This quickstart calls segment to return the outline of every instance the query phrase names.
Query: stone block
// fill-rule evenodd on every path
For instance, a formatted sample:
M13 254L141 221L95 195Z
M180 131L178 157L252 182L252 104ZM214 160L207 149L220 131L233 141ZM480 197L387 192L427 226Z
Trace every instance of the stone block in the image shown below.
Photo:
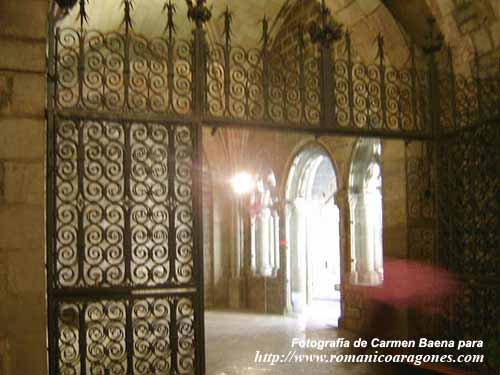
M402 204L405 204L406 200L406 185L404 181L400 181L399 183L386 183L385 179L383 179L383 196L391 200L398 200L402 202Z
M28 73L24 74L15 74L13 82L13 89L12 100L10 110L12 113L29 115L34 116L44 116L45 107L46 87L45 76L43 74Z
M0 248L7 249L37 249L42 252L44 245L44 213L43 206L11 204L0 207Z
M42 163L31 163L5 162L5 179L4 183L5 193L5 203L25 203L39 205L43 205L44 201L44 168Z
M38 38L42 39L46 38L46 24L48 8L48 2L37 0L24 0L10 1L0 1L0 25L2 25L0 35L30 38Z
M9 365L9 356L10 348L8 339L5 337L1 337L0 335L0 374L3 375L8 375L10 366Z
M7 329L8 335L10 337L17 335L32 334L37 334L44 335L46 327L46 304L44 294L43 292L31 292L29 293L23 293L10 299L12 302L9 306L9 325Z
M37 249L14 251L9 251L5 257L8 265L8 293L13 294L28 293L33 294L37 291L42 297L45 290L45 255L44 255L43 246Z
M0 39L0 69L7 69L37 72L43 73L45 65L45 52L46 46L44 41L37 42L18 40Z
M0 203L4 203L3 202L5 198L5 167L3 162L1 160L0 162Z
M405 224L407 220L406 209L406 201L402 199L398 200L391 200L386 198L383 203L383 207L384 231L385 233L385 229L389 230L394 226Z
M47 367L45 333L37 333L35 334L30 334L16 335L9 338L10 344L10 371L9 375L45 374Z
M387 184L392 183L406 183L405 178L406 180L405 167L405 163L404 159L390 160L383 158L382 162L383 180L387 179ZM386 185L386 183L383 184Z
M15 118L0 118L0 159L15 160L32 160L34 159L43 160L45 139L44 136L44 120L21 119Z
M404 141L390 140L386 140L382 142L382 160L404 160L405 156L405 146Z

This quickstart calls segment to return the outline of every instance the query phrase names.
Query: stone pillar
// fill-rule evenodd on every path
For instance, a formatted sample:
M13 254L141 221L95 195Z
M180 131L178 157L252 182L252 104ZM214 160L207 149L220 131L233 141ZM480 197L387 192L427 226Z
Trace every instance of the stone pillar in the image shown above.
M335 193L335 203L339 210L340 226L339 224L340 240L340 259L341 263L340 267L341 291L341 316L338 323L340 328L355 329L360 325L361 320L361 307L357 298L350 290L350 275L354 270L351 252L351 214L348 189L341 189Z
M306 228L307 222L304 213L304 209L303 202L298 198L294 203L291 224L291 231L294 235L294 240L291 246L291 270L292 302L294 310L301 312L306 303L307 277L307 264L306 253L307 245Z
M273 267L273 274L278 274L281 265L280 256L280 219L279 214L277 210L273 210L272 215L272 220L273 224L272 228L274 232L273 241L274 262Z
M260 274L263 276L270 276L272 272L271 253L270 245L272 241L270 230L270 209L266 208L262 210L260 217L261 219L261 238L260 236L261 245L260 249L262 262L260 269Z
M11 375L46 374L46 323L45 284L44 197L44 167L46 75L46 40L48 1L22 0L16 1L0 0L0 167L3 171L0 181L0 299L0 344L8 354L9 362L4 361L4 373Z

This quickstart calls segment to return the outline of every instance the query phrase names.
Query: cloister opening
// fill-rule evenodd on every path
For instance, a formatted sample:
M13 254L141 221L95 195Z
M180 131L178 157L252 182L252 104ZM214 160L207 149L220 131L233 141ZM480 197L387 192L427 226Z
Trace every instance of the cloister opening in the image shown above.
M289 279L287 283L287 292L290 305L293 312L300 313L308 312L314 314L321 311L323 316L336 325L340 314L340 269L339 210L335 203L334 196L337 190L337 181L335 170L331 159L321 146L312 144L301 150L295 157L289 171L286 188L286 236L288 244Z

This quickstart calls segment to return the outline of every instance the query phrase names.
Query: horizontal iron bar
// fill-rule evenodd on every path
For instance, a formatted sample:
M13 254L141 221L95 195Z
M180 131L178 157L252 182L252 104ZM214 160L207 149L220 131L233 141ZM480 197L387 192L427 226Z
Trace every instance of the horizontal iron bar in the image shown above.
M97 299L112 299L135 298L169 296L180 296L195 295L197 291L196 287L192 285L184 287L102 287L98 288L94 287L90 288L64 288L54 289L52 292L53 297L60 299L65 299L77 300L84 299L88 300Z
M239 120L215 118L203 118L203 125L214 127L236 127L244 129L291 132L304 133L315 135L331 135L344 136L367 137L386 138L408 140L427 140L432 139L431 135L423 132L409 131L408 132L395 130L360 129L356 128L340 127L329 127L321 128L317 126L306 125L296 126L285 125L281 123L270 122L250 120Z
M476 130L481 127L488 124L498 124L500 127L500 115L496 115L489 118L482 120L476 122L461 128L457 129L452 129L443 131L443 132L439 137L440 140L452 139L453 138L459 136L465 132L472 131Z
M191 115L181 116L183 115L162 114L143 112L139 113L127 112L106 112L82 110L57 110L55 116L59 118L69 119L73 120L77 119L82 120L119 122L131 122L167 124L190 124L194 122L200 122L199 118Z
M238 128L246 130L261 130L270 131L304 133L319 136L346 136L365 137L408 140L429 140L433 137L428 133L416 131L412 131L364 129L341 127L320 128L319 126L307 125L300 125L292 126L281 123L269 121L232 119L228 118L200 117L192 115L187 115L183 116L179 115L148 113L134 113L126 112L118 113L96 112L76 110L60 110L56 112L57 117L71 119L80 119L100 121L127 122L145 122L171 124L186 124L199 123L203 126L219 128Z
M482 287L490 289L500 289L500 278L496 277L486 277L481 275L471 274L459 274L455 275L456 279L463 284L473 284L479 287Z

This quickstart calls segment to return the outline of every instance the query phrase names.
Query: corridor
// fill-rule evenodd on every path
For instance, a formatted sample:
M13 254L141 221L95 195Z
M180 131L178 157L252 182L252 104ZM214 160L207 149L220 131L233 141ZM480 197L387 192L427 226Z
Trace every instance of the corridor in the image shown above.
M256 352L264 353L269 352L276 354L287 354L289 350L296 350L297 354L327 354L340 353L342 349L326 349L322 351L310 349L291 348L292 339L333 340L340 337L350 340L354 338L349 332L338 330L312 315L296 317L285 317L274 315L267 315L245 312L212 311L205 312L206 332L206 355L207 375L259 375L263 374L276 375L288 374L298 375L302 374L317 375L333 374L338 375L348 374L353 375L386 375L411 374L410 369L360 364L326 364L312 363L271 365L262 363L255 363ZM418 374L425 373L419 370Z

